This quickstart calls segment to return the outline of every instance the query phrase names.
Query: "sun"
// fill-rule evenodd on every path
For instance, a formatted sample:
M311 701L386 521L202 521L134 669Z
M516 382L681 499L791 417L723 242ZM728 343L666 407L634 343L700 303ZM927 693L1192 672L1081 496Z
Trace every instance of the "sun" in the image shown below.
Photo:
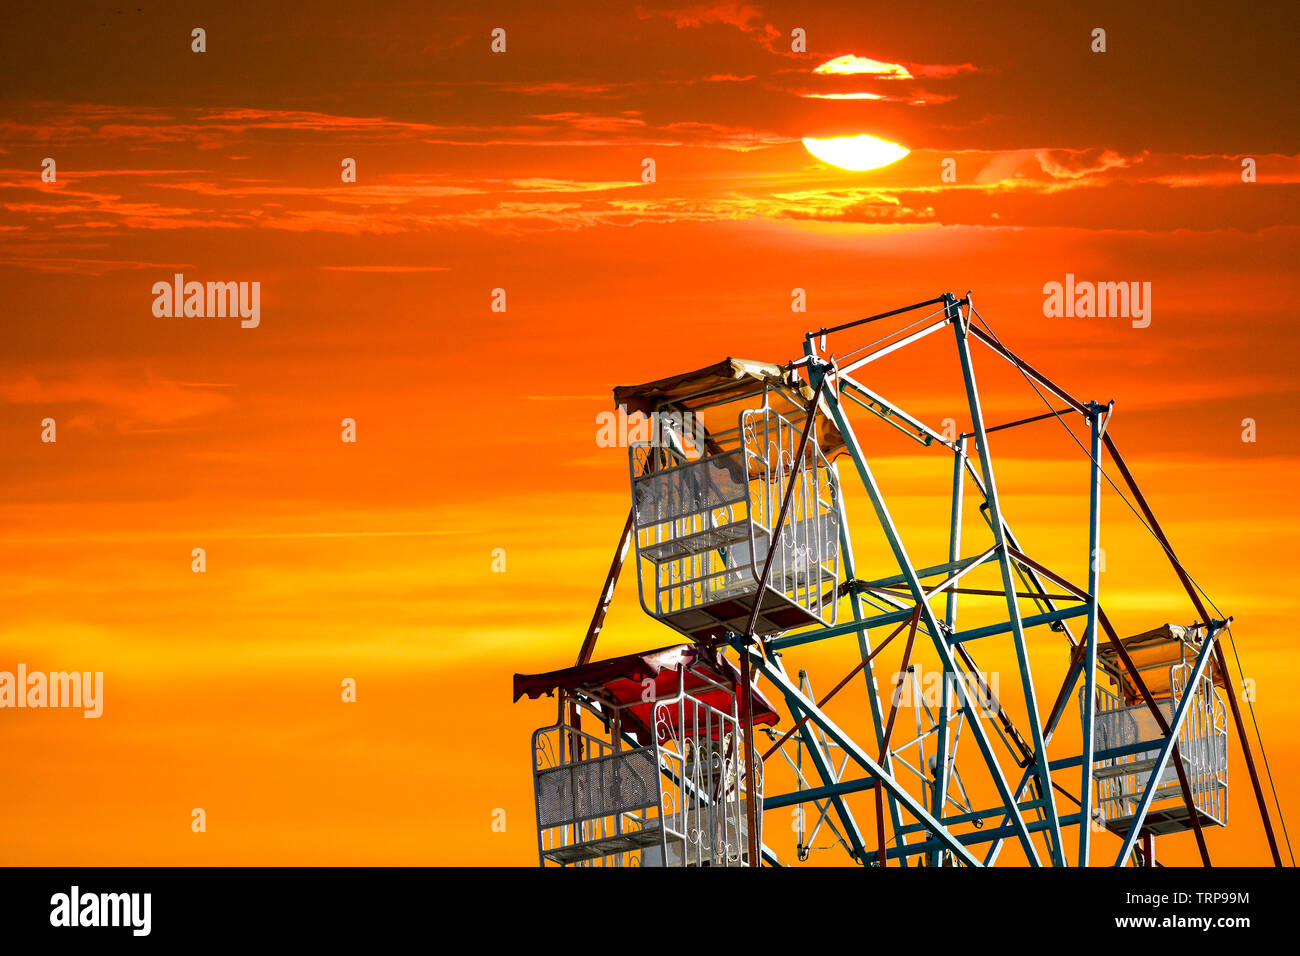
M854 136L818 139L806 137L801 141L808 151L822 161L846 170L861 171L879 168L895 162L908 154L910 150L898 144L866 134Z

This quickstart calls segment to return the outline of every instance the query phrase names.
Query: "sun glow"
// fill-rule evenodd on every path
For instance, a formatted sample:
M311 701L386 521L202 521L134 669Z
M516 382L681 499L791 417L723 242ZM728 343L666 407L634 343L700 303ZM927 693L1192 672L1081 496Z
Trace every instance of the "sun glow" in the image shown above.
M872 75L892 79L913 79L912 75L906 67L900 64L878 61L870 58L853 55L844 55L821 64L812 71L816 74L847 75Z
M849 93L804 93L800 95L806 98L836 100L883 100L887 98L880 94L865 92L851 92Z
M910 152L907 148L895 143L866 134L856 136L819 139L815 138L803 138L802 143L810 153L822 161L846 170L861 171L883 167L897 161Z

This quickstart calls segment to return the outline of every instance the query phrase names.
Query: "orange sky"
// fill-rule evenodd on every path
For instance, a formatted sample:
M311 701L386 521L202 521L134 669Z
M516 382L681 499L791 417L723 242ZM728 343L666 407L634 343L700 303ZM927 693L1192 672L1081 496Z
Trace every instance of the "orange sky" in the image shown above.
M871 12L860 3L717 3L673 7L599 4L312 4L309 12L268 4L83 5L80 14L14 9L0 38L0 253L6 346L0 357L0 669L103 670L105 714L0 710L0 741L13 781L0 795L2 863L535 863L528 734L554 716L552 702L509 704L510 674L565 666L575 656L628 505L626 453L594 442L612 388L704 366L731 354L780 362L799 356L804 331L966 288L1006 343L1083 400L1117 400L1113 432L1188 569L1236 623L1234 628L1285 813L1300 805L1290 567L1300 513L1294 497L1300 146L1290 115L1297 13L1292 5L1077 5L1068 12L923 3ZM1032 553L1079 580L1086 547L1086 468L1057 424L993 441L1008 517ZM1103 602L1123 634L1192 617L1176 579L1114 493L1105 498ZM918 565L946 559L947 460L873 432L868 451ZM1064 277L1153 283L1153 323L1043 317L1043 286ZM151 285L178 272L196 280L261 282L261 320L155 318ZM867 383L933 423L961 413L949 337L942 334L942 384L929 363L882 362ZM1235 739L1230 829L1208 834L1215 863L1266 863L1267 850ZM799 140L864 132L912 150L884 169L851 173L815 160ZM675 635L642 614L626 576L598 652L610 656L673 643ZM975 352L990 421L1038 413L1043 406L1008 366ZM850 638L786 659L828 690L854 663ZM910 79L814 74L817 65L848 53L903 67ZM893 572L871 526L857 522L867 577ZM1064 650L1040 637L1041 696L1054 697ZM1160 841L1166 862L1195 860L1190 834ZM852 727L866 709L858 689L830 713ZM981 665L1012 668L1006 648L989 647ZM808 314L791 314L792 288L807 289ZM1089 52L1095 26L1107 28L1108 52ZM492 28L507 29L507 53L489 51ZM341 419L357 420L357 444L340 442ZM358 182L340 182L342 158L357 159ZM207 53L189 51L193 27L207 30ZM207 574L189 570L194 547L207 549ZM57 420L58 443L40 442L43 418ZM867 501L850 486L849 514L865 517ZM190 832L193 807L207 810L207 833ZM346 677L359 685L355 706L338 699ZM807 31L807 53L789 51L792 29ZM1242 183L1242 158L1256 159L1258 182ZM492 549L506 548L507 572L492 573ZM507 289L508 311L489 311L496 287ZM1242 419L1257 421L1258 441L1241 442ZM43 158L56 159L57 182L41 182ZM642 159L655 159L657 181L641 182Z

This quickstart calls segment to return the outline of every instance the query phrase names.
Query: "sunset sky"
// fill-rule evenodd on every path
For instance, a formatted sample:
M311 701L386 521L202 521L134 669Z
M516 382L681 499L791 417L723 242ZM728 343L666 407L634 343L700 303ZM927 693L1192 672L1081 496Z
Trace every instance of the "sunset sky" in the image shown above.
M1039 4L705 2L697 4L129 3L7 9L0 47L0 269L6 346L0 355L0 669L104 671L104 717L57 710L0 711L7 785L0 794L0 864L535 864L529 733L554 718L553 701L510 703L510 675L572 664L629 506L627 451L597 445L597 415L612 408L611 390L735 357L783 362L800 356L804 332L967 288L1001 339L1082 400L1116 401L1111 430L1190 573L1229 615L1287 820L1300 812L1300 661L1293 644L1296 501L1300 138L1294 119L1295 4ZM1031 553L1083 583L1088 464L1056 422L993 440L1008 517ZM1158 549L1113 490L1104 498L1102 601L1122 634L1194 617ZM950 460L863 425L866 448L918 565L945 561ZM879 365L864 382L930 422L967 421L950 334ZM1151 282L1152 320L1045 317L1043 285L1065 279ZM261 283L261 320L156 317L153 284L189 280ZM1239 743L1232 739L1230 828L1207 833L1215 864L1269 862ZM678 636L642 613L630 573L624 576L597 657L671 645ZM991 423L1044 411L1021 377L986 350L974 354ZM864 134L909 150L889 166L853 172L815 158L801 141ZM894 573L860 488L845 483L864 576ZM848 639L786 658L826 691L856 662ZM1049 707L1067 651L1046 631L1032 639ZM1186 833L1159 841L1165 863L1197 860ZM854 727L866 708L860 685L830 713ZM1006 641L976 656L1014 682ZM1078 747L1074 701L1053 757ZM791 312L792 289L806 289L807 313ZM206 549L207 573L191 572L192 549ZM357 703L339 700L344 678L356 680ZM340 441L342 419L356 420L356 443ZM207 832L191 832L192 809L206 810ZM206 30L206 53L191 52L193 28ZM492 53L492 29L506 30L506 52ZM41 441L44 418L57 421L57 442ZM356 160L356 183L341 181L343 159Z

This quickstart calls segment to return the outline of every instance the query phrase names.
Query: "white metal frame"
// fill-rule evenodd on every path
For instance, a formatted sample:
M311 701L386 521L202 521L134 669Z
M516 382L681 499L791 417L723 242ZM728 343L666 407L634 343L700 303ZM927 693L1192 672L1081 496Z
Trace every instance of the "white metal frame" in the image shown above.
M1165 738L1145 702L1129 704L1111 690L1097 687L1094 748L1098 753L1148 742L1151 747L1097 761L1093 772L1097 811L1103 823L1123 829L1131 821L1143 796ZM1197 682L1189 710L1178 735L1178 747L1197 810L1203 814L1202 825L1224 826L1227 822L1227 716L1224 703L1217 692L1212 675L1205 672ZM1170 763L1157 782L1150 813L1157 814L1162 810L1185 810L1176 768ZM1185 660L1169 666L1171 697L1157 702L1171 724L1194 666ZM1086 689L1080 688L1081 707Z
M533 734L534 787L540 864L620 866L747 866L747 799L743 733L736 690L706 677L704 686L726 691L732 704L726 712L710 705L686 690L687 667L680 669L675 695L654 701L652 743L638 746L622 729L621 706L578 699L579 710L609 727L609 740L575 729L565 718ZM762 764L755 767L757 819L762 823ZM693 677L705 677L695 668Z
M793 626L836 623L840 559L838 477L818 446L809 444L803 469L795 470L801 428L774 409L771 399L774 387L766 388L758 405L741 411L737 428L715 452L693 460L653 442L631 443L629 454L640 600L647 613L694 638L702 628L718 623L706 609L755 598L780 504L792 480L796 485L762 602L765 608L784 602L805 612Z

